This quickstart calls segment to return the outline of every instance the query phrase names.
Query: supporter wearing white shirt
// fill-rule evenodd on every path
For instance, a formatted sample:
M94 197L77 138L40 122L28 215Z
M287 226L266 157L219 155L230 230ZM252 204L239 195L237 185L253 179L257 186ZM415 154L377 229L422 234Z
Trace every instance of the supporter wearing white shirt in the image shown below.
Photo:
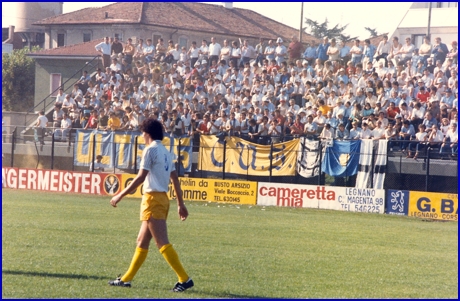
M221 126L223 125L222 120L221 118L215 118L217 117L213 114L211 114L210 119L207 126L209 133L214 135L220 132Z
M111 63L110 68L112 71L119 72L121 70L121 66L118 62L118 59L117 58L113 58L112 61L112 65Z
M278 38L277 41L276 40L278 46L275 49L275 57L276 61L279 66L281 65L281 63L285 61L285 56L287 52L287 51L286 47L282 44L283 42L284 41L280 38Z
M362 125L362 129L359 134L359 138L362 139L369 139L371 138L373 133L372 132L369 128L367 123L365 122L363 122Z
M214 37L211 37L211 42L208 48L209 54L209 59L212 64L213 59L214 60L218 63L219 63L219 56L221 52L222 47L221 46L219 43L217 43Z
M206 40L204 40L202 41L202 45L199 49L200 59L204 59L206 60L209 54L209 48Z

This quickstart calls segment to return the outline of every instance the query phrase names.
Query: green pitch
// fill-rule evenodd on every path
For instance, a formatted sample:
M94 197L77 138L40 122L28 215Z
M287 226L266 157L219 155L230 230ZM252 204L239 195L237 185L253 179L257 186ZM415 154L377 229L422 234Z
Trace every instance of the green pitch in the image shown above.
M169 215L169 236L185 267L194 280L195 288L180 294L169 293L177 279L153 244L145 262L132 283L132 288L109 287L107 281L126 271L133 255L140 223L138 199L124 199L115 210L110 206L108 197L51 193L32 191L2 190L2 298L458 298L458 224L454 222L431 222L405 217L320 210L248 206L195 202L186 202L191 216L186 222L179 222L174 202Z

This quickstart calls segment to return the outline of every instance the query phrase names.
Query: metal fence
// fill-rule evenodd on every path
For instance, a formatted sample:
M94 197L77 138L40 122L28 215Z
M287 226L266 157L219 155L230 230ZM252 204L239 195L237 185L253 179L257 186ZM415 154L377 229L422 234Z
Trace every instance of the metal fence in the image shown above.
M326 148L330 142L309 137L310 141L319 141L317 150L306 150L305 143L291 154L300 159L303 153L319 157L318 165L312 167L314 176L308 177L301 176L297 160L294 174L286 175L275 174L280 158L276 158L277 145L268 139L264 142L268 147L266 154L268 164L263 168L268 171L263 175L253 175L248 167L246 173L234 173L228 172L228 164L233 164L225 156L227 148L232 148L228 144L226 139L222 139L216 150L222 152L224 157L219 170L198 169L203 165L199 160L208 160L203 156L206 147L198 145L200 136L192 137L193 143L193 152L184 153L180 144L183 140L179 139L171 146L177 155L177 167L182 166L185 160L190 160L191 166L190 171L179 170L181 175L204 178L239 179L254 181L354 187L356 182L355 166L346 169L343 177L333 177L324 172L322 164ZM94 140L86 148L83 156L88 164L79 167L75 159L77 155L81 157L82 150L76 149L75 145L79 142L75 129L70 130L65 137L65 142L57 139L54 129L46 128L43 145L40 141L35 128L21 134L23 127L13 127L8 130L8 134L3 133L3 166L33 168L88 171L91 163L95 162L95 157L109 144ZM387 144L385 179L383 189L400 189L439 192L457 192L458 166L457 154L440 154L439 145L435 147L426 147L418 156L417 160L406 158L407 154L401 151L400 146L405 142L409 143L414 141L398 141L397 143ZM110 167L106 171L117 173L137 173L139 159L143 145L137 138L130 145L132 149L132 154L128 161L120 163L115 154L111 157ZM240 148L232 150L242 152L238 164L247 167L254 163L251 151L243 153ZM375 173L375 157L380 154L374 142L370 172L370 187L374 189L372 179ZM302 137L276 137L279 141L284 142ZM120 150L117 145L112 145L112 151ZM111 143L124 144L120 141Z

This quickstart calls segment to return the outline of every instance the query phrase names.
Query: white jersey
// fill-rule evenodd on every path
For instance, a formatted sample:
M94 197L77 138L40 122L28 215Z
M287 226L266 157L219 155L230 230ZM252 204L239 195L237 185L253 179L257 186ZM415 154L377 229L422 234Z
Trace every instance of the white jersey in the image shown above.
M140 165L140 169L148 170L149 172L144 182L144 192L167 192L169 188L170 173L176 169L170 153L159 140L154 141L144 149Z

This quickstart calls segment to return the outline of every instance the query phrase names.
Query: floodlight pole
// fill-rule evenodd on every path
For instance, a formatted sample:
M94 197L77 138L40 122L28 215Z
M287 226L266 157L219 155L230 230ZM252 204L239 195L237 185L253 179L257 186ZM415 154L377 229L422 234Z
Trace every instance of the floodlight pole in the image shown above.
M432 3L433 2L429 2L428 20L427 33L427 37L431 39L430 34L431 19Z
M304 2L301 2L301 13L300 22L299 37L299 42L302 43L302 32L303 16L303 10Z

